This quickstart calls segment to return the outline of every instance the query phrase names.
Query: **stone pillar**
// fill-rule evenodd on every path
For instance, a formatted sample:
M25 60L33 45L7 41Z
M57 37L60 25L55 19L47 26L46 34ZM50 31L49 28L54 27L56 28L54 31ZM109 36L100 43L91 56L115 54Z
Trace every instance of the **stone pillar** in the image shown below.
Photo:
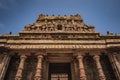
M97 55L95 55L94 58L98 71L100 79L101 80L106 80L102 67L100 63L100 57Z
M38 55L38 64L37 62L36 72L34 80L41 80L41 76L42 68L42 60L43 56L42 55Z
M111 54L112 64L114 68L115 72L117 78L120 79L120 64L117 58L117 54L116 56L117 53L113 52L115 53Z
M116 54L113 54L114 63L115 63L118 70L120 73L120 64L118 60L117 59Z
M10 55L5 54L1 64L0 67L1 65L0 76L0 80L3 80L8 67L10 60L11 56L10 58Z
M116 64L115 59L114 61L115 56L113 56L114 54L113 53L109 53L108 56L110 61L115 74L116 78L119 80L120 80L120 72L117 67Z
M0 65L0 74L1 74L3 66L4 66L5 62L6 58L7 60L7 55L2 56L4 57L1 62Z
M84 69L83 60L83 56L82 55L78 55L77 58L79 62L79 66L80 78L78 79L82 80L86 80L85 70Z
M24 67L24 65L26 57L25 55L21 55L20 58L20 62L16 75L15 80L21 80L22 78L22 74Z

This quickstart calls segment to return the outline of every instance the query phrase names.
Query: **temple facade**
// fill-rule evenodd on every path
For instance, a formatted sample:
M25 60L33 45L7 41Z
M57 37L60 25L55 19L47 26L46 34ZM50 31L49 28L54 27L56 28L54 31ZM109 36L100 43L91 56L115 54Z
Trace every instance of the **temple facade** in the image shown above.
M86 25L83 21L83 20L79 14L67 16L51 16L40 14L38 18L35 23L27 25L24 28L18 35L11 34L1 34L0 37L0 80L120 80L120 34L113 34L108 32L107 34L103 35L95 31L94 26L88 25Z

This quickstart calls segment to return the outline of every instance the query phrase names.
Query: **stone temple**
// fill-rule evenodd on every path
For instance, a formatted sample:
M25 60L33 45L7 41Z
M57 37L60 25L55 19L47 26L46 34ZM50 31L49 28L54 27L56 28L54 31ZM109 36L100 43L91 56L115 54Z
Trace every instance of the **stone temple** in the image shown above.
M31 25L30 24L25 26L23 30L17 35L9 34L1 34L0 37L0 80L120 80L120 34L113 34L108 32L107 34L103 35L95 31L94 26L88 25L86 25L83 21L83 20L79 14L68 16L51 16L40 14L36 22Z

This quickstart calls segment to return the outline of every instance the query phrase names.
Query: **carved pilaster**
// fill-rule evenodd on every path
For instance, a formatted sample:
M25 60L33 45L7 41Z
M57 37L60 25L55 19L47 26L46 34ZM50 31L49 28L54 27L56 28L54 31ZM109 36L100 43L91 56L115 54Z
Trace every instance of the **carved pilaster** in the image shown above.
M109 55L111 57L113 68L114 66L116 76L119 80L120 78L120 64L118 60L116 54L118 54L114 52L113 54Z
M21 55L20 58L20 62L16 75L15 80L21 80L22 78L22 72L24 68L24 64L26 57L25 55Z
M113 54L114 63L115 63L118 70L120 73L120 64L118 60L117 59L116 54Z
M4 57L1 61L0 66L0 74L2 71L2 69L4 65L4 63L7 57L7 55L1 55Z
M5 54L1 64L0 67L1 65L0 74L0 80L3 80L4 77L9 64L10 58L11 58L10 55Z
M37 65L36 72L34 80L41 80L41 76L42 68L42 60L43 56L41 55L38 56L38 61Z
M118 70L114 61L113 55L112 52L108 54L109 59L111 63L112 67L114 70L114 71L116 78L120 79L120 74Z
M100 79L101 80L106 80L102 67L100 63L100 59L99 61L100 57L97 55L95 55L94 58L98 71Z
M79 68L80 76L80 80L86 80L85 70L84 69L83 60L83 56L82 55L78 55L77 58L79 62Z

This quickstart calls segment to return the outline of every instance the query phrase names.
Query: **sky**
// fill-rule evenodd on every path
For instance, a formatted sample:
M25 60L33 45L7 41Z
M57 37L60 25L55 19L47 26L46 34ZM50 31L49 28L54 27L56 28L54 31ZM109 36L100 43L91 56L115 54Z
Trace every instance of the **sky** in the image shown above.
M101 33L102 34L106 34L107 31L112 32L110 33L120 34L120 0L0 0L0 34L7 34L10 32L14 33L12 34L17 34L24 29L24 26L28 24L32 24L35 23L36 19L37 19L39 14L52 15L62 15L60 16L67 15L71 15L80 14L83 19L84 23L88 25L92 25L94 26L96 31Z

